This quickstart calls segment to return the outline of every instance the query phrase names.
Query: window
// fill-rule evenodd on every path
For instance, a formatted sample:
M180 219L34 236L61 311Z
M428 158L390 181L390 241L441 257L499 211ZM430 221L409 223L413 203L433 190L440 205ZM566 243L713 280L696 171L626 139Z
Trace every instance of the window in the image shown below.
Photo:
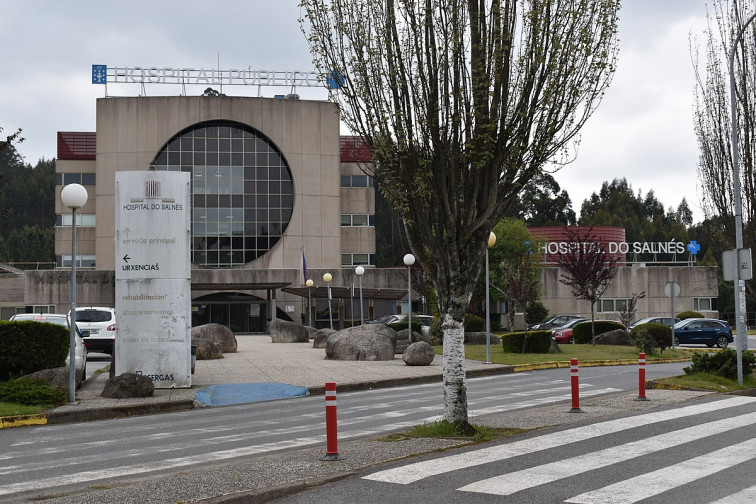
M696 311L717 311L717 298L693 298L693 309Z
M632 300L628 298L600 298L596 303L596 310L599 312L618 312L624 310L626 310L628 305Z
M96 218L95 214L82 214L76 213L76 219L77 227L81 226L84 227L96 227ZM72 214L68 213L69 214L60 214L56 216L56 224L59 226L71 226L72 220Z
M96 174L92 173L56 173L56 185L66 185L75 183L83 185L96 185Z
M155 170L191 172L192 224L192 263L212 268L240 266L262 256L278 242L288 227L294 204L293 179L287 162L278 148L263 134L243 124L229 121L207 121L188 127L166 143L151 163Z
M86 267L90 268L95 266L95 262L96 256L92 255L85 254L83 255L77 255L77 260L76 267ZM72 267L71 260L71 254L65 254L56 256L56 266L59 267L69 268Z
M374 226L374 216L366 214L341 214L341 226L347 227Z
M341 187L374 187L374 181L372 176L364 175L341 175Z
M375 265L375 254L357 253L347 253L342 255L342 266L355 266L360 265L367 266L371 266Z

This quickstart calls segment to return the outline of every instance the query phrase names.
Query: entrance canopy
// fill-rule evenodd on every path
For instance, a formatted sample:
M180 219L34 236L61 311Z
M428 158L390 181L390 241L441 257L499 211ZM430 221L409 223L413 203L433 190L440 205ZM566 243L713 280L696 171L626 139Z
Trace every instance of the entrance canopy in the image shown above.
M383 288L368 288L362 287L362 295L364 299L400 300L409 293L405 289ZM314 298L328 298L328 287L324 286L318 286L316 287L288 287L281 289L284 292L307 298L310 294ZM333 298L347 298L351 297L351 287L345 287L331 286L331 293ZM354 290L354 295L359 296L360 289L357 286Z

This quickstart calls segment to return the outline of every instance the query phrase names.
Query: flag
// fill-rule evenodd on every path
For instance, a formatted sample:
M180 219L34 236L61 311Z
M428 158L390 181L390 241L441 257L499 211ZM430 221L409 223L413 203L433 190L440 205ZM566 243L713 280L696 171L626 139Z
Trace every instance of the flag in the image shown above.
M300 261L300 282L301 286L305 286L307 279L307 268L305 254L305 249L303 246Z

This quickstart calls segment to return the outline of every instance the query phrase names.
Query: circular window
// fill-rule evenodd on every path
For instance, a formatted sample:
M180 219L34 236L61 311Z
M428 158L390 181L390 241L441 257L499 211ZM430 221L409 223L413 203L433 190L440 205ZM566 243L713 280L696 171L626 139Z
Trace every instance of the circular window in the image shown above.
M280 151L265 135L243 124L227 121L208 121L186 128L168 142L157 154L152 165L155 170L191 172L192 226L192 262L200 266L213 268L239 266L263 255L275 245L284 233L291 218L294 200L292 176L287 163Z

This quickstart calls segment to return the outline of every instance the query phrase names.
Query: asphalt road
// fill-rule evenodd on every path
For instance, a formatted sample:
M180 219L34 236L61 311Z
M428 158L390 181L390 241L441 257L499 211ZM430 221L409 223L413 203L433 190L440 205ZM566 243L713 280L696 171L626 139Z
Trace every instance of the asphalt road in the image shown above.
M164 474L289 450L325 446L324 401L323 396L316 396L219 408L209 408L176 413L74 424L10 429L0 434L0 502L13 502L41 492L56 494ZM443 408L443 391L440 383L415 386L338 394L339 439L343 441L380 435L438 418ZM469 414L473 422L475 416L570 401L570 369L557 369L472 379L468 383ZM583 368L580 373L581 398L637 388L637 365L601 368ZM680 374L683 363L648 366L647 379Z
M397 502L488 504L566 503L583 504L629 504L641 501L647 504L744 504L756 502L756 485L753 478L753 463L756 458L756 397L709 396L705 399L677 406L576 427L544 431L477 447L420 457L384 466L367 474L324 485L274 502L282 504L300 504L316 502L359 502L363 504Z

